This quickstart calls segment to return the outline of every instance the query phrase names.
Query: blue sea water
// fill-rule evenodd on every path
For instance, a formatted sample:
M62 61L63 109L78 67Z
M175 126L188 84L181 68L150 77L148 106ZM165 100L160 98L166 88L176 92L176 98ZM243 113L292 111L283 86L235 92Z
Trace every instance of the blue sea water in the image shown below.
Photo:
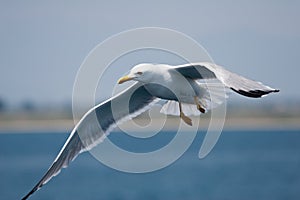
M73 161L70 166L55 177L32 196L32 200L42 199L46 200L71 199L76 200L83 199L98 200L102 199L111 200L133 200L137 199L150 200L169 199L173 200L188 199L221 200L285 199L300 199L300 131L291 131L257 130L253 131L224 131L212 152L206 158L199 160L198 153L205 132L199 132L192 145L176 162L165 168L154 172L142 174L131 174L117 171L102 164L87 152L82 154ZM0 137L0 200L21 199L39 180L48 168L67 138L67 133L58 134L50 133L37 134L33 133L8 134L2 133ZM113 132L111 138L132 150L146 148L162 146L175 135L170 132L163 133L159 139L153 142L130 141L121 133Z

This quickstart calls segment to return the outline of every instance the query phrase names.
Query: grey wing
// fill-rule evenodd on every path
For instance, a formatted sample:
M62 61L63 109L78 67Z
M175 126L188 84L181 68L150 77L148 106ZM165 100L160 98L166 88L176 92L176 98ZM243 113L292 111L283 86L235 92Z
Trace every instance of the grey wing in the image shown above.
M55 176L59 173L61 169L68 166L69 162L75 158L79 153L84 148L76 131L70 135L70 136L65 144L66 144L63 148L56 160L53 162L51 166L46 173L42 178L28 194L22 198L22 200L26 199L45 184L54 176Z
M274 92L278 92L280 90L274 89L259 82L254 81L237 74L231 72L227 70L222 67L212 63L204 62L194 63L183 65L175 66L175 69L184 76L193 79L217 79L223 83L225 87L229 88L238 93L245 96L250 97L257 98L270 93Z
M58 174L62 168L66 168L72 160L74 160L77 156L79 154L90 149L102 141L111 130L116 127L118 122L123 121L138 115L146 110L156 102L154 97L140 83L136 83L125 91L115 97L112 98L107 101L96 106L87 113L74 128L62 149L44 176L26 196L21 199L25 200L26 199L50 180L54 176Z
M189 64L175 66L176 71L183 75L184 76L191 79L213 79L217 78L217 77L214 71L206 66L205 67L204 63L191 63Z

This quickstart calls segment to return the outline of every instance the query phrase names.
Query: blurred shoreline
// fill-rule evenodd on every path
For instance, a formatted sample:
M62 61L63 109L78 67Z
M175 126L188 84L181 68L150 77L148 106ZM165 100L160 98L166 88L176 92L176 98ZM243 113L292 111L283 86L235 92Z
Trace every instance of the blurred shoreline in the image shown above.
M242 102L232 102L228 104L223 129L226 130L252 130L256 129L287 130L300 130L300 102L295 100L293 101L282 101L268 102L252 101L248 103L247 101ZM72 110L70 106L52 106L50 107L35 108L27 106L25 110L8 110L0 112L0 133L41 133L45 132L62 133L70 132L79 120L80 119L73 119ZM126 122L122 123L119 129L133 131L145 132L153 130L157 127L163 127L164 130L177 130L181 122L178 116L166 116L160 113L160 106L154 106L148 111L133 119L134 125L132 122ZM211 112L190 118L192 118L195 127L197 124L199 130L206 130L211 122ZM187 131L191 128L183 123L182 128ZM82 107L82 116L88 108ZM137 128L138 126L142 128Z

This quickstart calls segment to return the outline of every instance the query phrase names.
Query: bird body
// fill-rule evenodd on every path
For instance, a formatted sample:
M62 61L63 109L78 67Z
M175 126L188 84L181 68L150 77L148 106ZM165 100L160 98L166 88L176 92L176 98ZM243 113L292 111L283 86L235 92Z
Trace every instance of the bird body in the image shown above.
M127 76L135 77L134 80L141 82L145 84L145 88L154 96L166 100L170 100L179 101L183 103L190 104L194 104L194 97L197 96L200 98L202 98L205 89L195 80L191 78L183 76L181 73L176 70L173 66L164 64L154 64L149 63L145 64L140 64L134 67L131 73ZM137 77L135 76L142 72L145 75ZM151 76L149 76L149 71L151 71ZM155 71L152 70L155 69Z
M179 101L186 103L193 103L193 98L197 93L198 90L196 82L193 80L188 78L188 79L185 78L179 73L173 69L168 65L159 65L157 66L153 65L153 67L155 67L159 68L159 73L152 77L156 77L152 81L145 84L145 88L154 96L161 99ZM181 84L174 84L175 82Z

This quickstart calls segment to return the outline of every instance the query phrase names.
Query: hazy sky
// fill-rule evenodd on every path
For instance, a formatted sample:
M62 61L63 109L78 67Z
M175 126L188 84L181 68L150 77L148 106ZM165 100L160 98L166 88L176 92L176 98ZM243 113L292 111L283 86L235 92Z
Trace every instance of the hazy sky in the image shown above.
M263 82L273 87L281 89L280 93L273 98L281 98L286 96L290 98L300 98L300 93L298 87L300 71L299 63L300 41L300 1L159 1L130 1L130 5L122 1L54 1L0 1L0 45L0 64L1 68L0 79L0 97L10 104L15 104L28 100L38 103L58 103L71 101L72 89L77 71L87 54L99 43L111 36L125 30L139 27L154 26L169 28L182 32L190 36L205 47L216 63L224 66L230 70Z

